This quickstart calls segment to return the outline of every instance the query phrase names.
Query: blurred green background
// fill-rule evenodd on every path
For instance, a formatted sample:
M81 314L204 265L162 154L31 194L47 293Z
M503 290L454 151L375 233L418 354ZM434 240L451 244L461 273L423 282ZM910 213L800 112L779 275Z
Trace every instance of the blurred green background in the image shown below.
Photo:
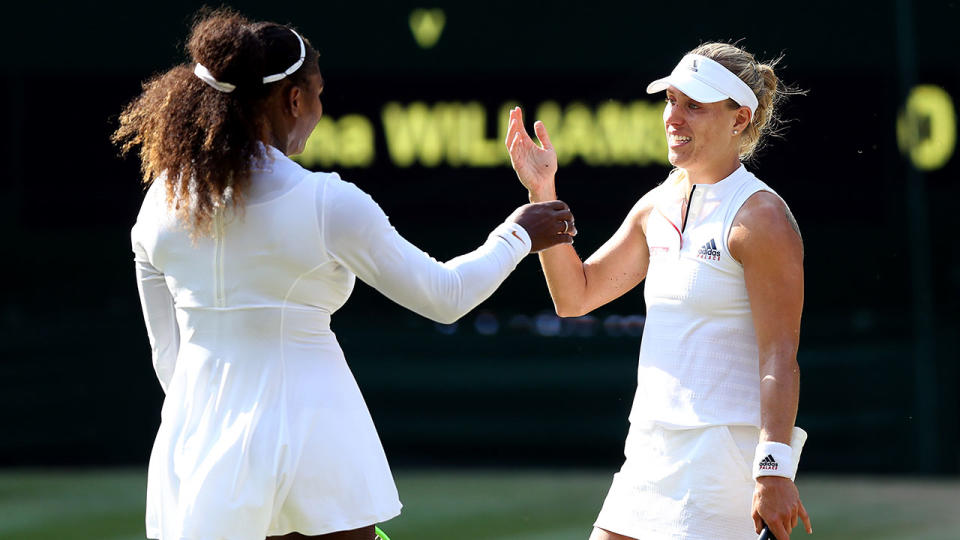
M662 157L646 153L661 142L655 117L660 97L644 94L646 83L669 72L683 53L705 40L736 40L763 60L786 54L778 74L810 92L787 103L788 130L748 166L788 200L805 236L806 300L799 358L802 374L799 424L810 432L799 484L819 538L960 538L957 509L960 461L960 399L958 395L960 264L954 225L960 186L956 142L960 6L955 1L899 1L723 6L712 3L560 3L244 2L231 3L250 17L293 23L321 51L326 119L311 141L310 167L336 171L374 196L403 235L442 261L471 249L526 196L499 152L505 104L524 105L529 123L544 114L562 157L558 192L578 216L577 249L585 258L611 235L636 200L666 176ZM196 3L36 2L8 7L0 61L0 197L6 234L0 280L0 538L142 538L144 467L158 422L162 394L152 371L132 273L129 233L142 197L136 158L120 159L108 140L122 106L138 94L141 81L180 62ZM373 415L398 480L405 513L385 528L395 540L441 538L585 538L623 453L644 312L641 287L583 319L554 318L540 271L532 257L488 301L455 325L438 325L405 311L361 283L332 323ZM404 132L389 111L405 113ZM398 144L413 148L405 161Z

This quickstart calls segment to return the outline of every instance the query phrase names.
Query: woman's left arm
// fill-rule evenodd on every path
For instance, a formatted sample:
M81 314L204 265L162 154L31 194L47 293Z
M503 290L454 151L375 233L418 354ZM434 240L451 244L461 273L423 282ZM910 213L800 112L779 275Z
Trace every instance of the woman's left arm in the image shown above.
M165 394L172 379L178 355L180 339L173 298L167 286L164 275L150 263L142 245L134 240L135 267L138 289L155 371Z
M803 247L799 229L787 206L773 193L762 191L750 197L739 211L732 226L728 243L732 256L742 264L758 343L761 399L761 442L778 442L789 446L797 412L799 392L799 371L797 355L803 298ZM758 534L764 520L778 539L789 540L789 533L802 518L808 533L812 532L808 515L802 504L796 487L791 479L778 476L761 476L757 480L753 504L753 516Z

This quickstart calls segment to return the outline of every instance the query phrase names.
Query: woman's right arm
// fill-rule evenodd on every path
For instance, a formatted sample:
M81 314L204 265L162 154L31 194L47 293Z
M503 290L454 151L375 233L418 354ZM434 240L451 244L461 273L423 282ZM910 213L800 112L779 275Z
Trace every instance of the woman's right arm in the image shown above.
M616 299L635 287L645 278L649 262L649 252L641 225L649 210L642 199L633 208L614 235L583 263L572 245L565 245L541 252L539 256L556 312L560 317L574 317L584 315Z
M391 224L383 211L372 198L354 185L332 177L318 189L318 210L321 222L320 226L327 252L361 279L395 302L423 316L442 323L453 323L492 294L527 254L560 243L572 243L572 236L562 233L564 220L573 221L572 215L564 203L557 201L520 207L503 223L495 228L479 248L443 263L437 261L402 237Z
M645 278L649 262L649 253L644 232L644 224L652 207L649 196L645 196L633 208L615 234L583 263L572 245L563 245L541 252L540 260L557 314L562 317L580 316L608 303L635 287ZM543 146L535 144L523 128L522 113L519 107L511 111L506 142L513 166L521 181L528 190L531 202L556 199L554 178L557 168L556 155L544 125L538 121L535 125L535 130Z

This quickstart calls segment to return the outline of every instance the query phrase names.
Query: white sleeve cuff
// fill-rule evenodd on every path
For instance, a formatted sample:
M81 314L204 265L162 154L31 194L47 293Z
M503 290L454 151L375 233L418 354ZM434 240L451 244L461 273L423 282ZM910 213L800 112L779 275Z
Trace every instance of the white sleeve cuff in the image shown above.
M495 228L491 233L490 238L499 237L509 246L514 259L517 263L527 255L529 254L532 246L530 236L524 228L515 222L504 222Z

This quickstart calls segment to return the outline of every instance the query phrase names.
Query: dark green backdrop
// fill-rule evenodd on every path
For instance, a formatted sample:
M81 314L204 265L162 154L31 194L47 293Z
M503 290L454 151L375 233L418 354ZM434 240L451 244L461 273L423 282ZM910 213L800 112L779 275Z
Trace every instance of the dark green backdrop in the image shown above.
M762 58L787 53L780 75L810 91L783 110L791 122L784 140L774 141L751 168L789 201L805 235L806 301L800 356L802 391L799 423L811 433L803 465L811 470L956 473L960 467L957 384L960 260L954 226L959 189L957 157L936 171L917 173L898 150L895 124L907 90L917 83L936 84L960 102L959 8L956 2L822 2L728 5L688 3L477 3L241 2L233 5L252 17L294 23L320 49L328 115L359 113L375 120L377 157L372 166L338 171L374 196L402 234L441 260L470 250L525 197L509 168L392 167L378 118L385 102L477 101L492 111L505 101L602 104L643 98L646 82L667 73L682 54L702 40L735 39ZM182 44L196 5L185 2L100 4L96 7L40 3L20 4L8 14L1 34L2 184L4 239L0 312L0 465L145 463L158 421L162 394L154 378L134 284L128 234L141 198L136 159L119 159L107 140L122 106L137 94L140 81L183 60ZM394 464L522 465L618 465L634 387L639 324L618 325L610 316L643 315L640 288L580 322L555 321L538 266L531 257L487 303L453 327L441 327L403 310L362 284L333 322ZM663 167L591 167L576 159L559 172L560 195L577 213L579 252L585 257L610 236L635 200L664 177ZM413 7L443 7L446 23L436 47L421 50L411 35L408 20ZM479 313L500 323L496 335L483 335L475 324ZM500 118L490 118L487 134L495 136Z

